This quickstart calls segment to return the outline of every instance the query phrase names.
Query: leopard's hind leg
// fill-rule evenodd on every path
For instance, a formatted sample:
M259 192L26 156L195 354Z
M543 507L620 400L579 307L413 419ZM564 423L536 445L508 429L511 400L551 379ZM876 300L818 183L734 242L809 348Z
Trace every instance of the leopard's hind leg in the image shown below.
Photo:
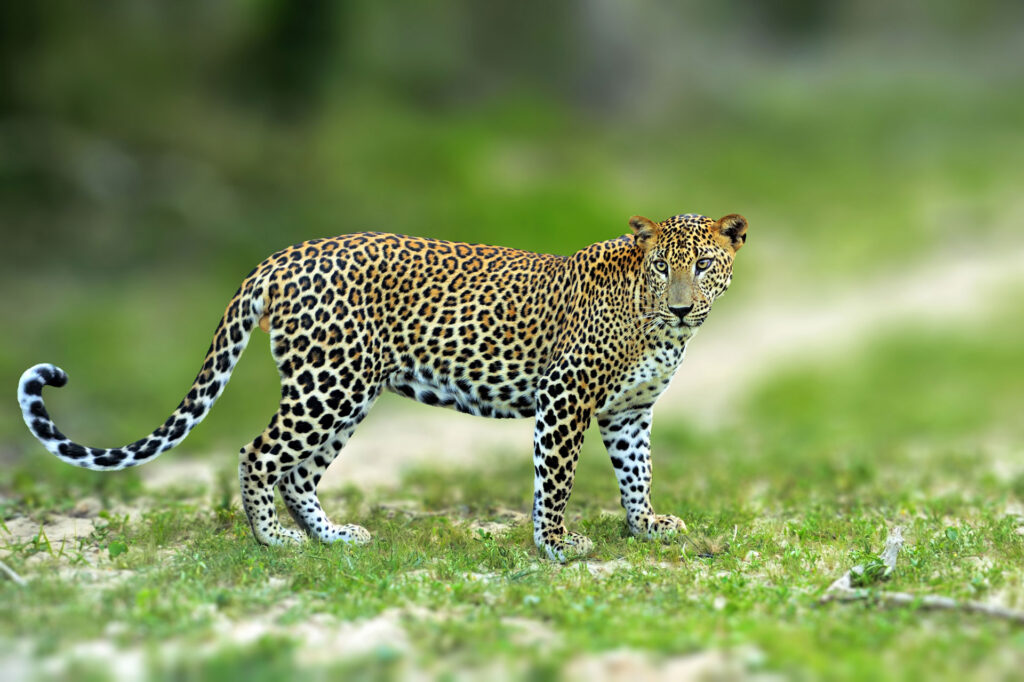
M281 401L279 410L264 433L242 451L240 470L246 512L258 541L270 544L305 538L303 534L282 527L274 510L273 488L279 488L291 516L306 533L323 541L368 542L370 533L356 525L336 526L327 519L316 496L316 486L323 473L379 395L383 385L382 359L374 352L380 333L374 323L378 312L368 308L348 308L341 302L347 282L338 271L329 279L322 274L340 266L337 262L325 261L279 270L269 286L264 329L270 332L271 350L281 378Z
M331 422L338 418L333 436L323 443L318 451L297 464L279 483L279 489L293 519L308 535L326 543L339 541L360 544L368 542L371 538L370 533L363 527L353 524L335 525L328 518L322 508L316 494L316 488L323 474L342 449L379 394L379 390L359 408L343 409L345 416L331 417Z
M381 390L375 387L362 393L351 393L345 397L304 390L302 399L282 398L280 408L262 434L241 450L239 467L243 505L256 539L263 544L275 545L304 541L304 534L280 525L274 503L274 489L279 486L289 512L304 531L323 541L367 542L370 534L358 525L336 526L330 523L317 500L315 489L322 474L367 412Z
M242 504L256 541L266 545L278 545L302 542L305 538L301 532L281 526L275 507L274 490L282 475L282 461L294 461L294 456L285 451L287 440L282 439L291 435L281 427L281 412L277 412L263 433L240 450L239 474Z

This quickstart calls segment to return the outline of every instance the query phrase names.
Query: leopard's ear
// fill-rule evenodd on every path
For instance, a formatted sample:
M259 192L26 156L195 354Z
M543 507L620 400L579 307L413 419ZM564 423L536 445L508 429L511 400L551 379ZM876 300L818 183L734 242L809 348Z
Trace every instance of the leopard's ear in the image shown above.
M655 246L659 239L661 234L661 226L645 217L639 216L634 216L629 219L629 223L634 232L636 244L641 247L644 251L648 251Z
M748 225L746 220L743 216L736 214L729 214L716 221L710 228L722 246L730 250L734 253L742 247L746 240L746 236Z

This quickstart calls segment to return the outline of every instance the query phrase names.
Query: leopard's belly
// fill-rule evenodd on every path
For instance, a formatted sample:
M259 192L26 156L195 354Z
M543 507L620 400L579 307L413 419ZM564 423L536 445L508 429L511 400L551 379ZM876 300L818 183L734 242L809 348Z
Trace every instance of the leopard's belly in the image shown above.
M483 380L474 381L469 378L471 373L475 376L485 368L454 371L448 375L441 375L429 369L421 368L410 368L393 373L387 381L388 390L428 405L451 408L472 415L496 418L525 418L534 416L536 387L539 376L536 372L525 372L507 375L483 375Z

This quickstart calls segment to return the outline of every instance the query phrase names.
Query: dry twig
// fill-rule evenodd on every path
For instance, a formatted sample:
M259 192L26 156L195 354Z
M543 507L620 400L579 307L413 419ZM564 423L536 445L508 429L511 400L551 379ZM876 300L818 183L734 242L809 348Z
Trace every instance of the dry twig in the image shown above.
M902 527L896 525L890 532L881 555L881 563L859 564L848 571L841 577L832 583L820 600L823 603L837 599L849 600L851 592L859 595L853 598L864 598L858 594L864 590L857 590L855 585L860 585L880 579L887 579L894 572L898 553L902 548L904 541L902 533Z
M16 584L21 587L25 587L28 583L4 562L0 560L0 570L5 574Z
M931 610L958 611L986 615L1024 625L1024 612L978 601L960 601L947 597L933 595L917 596L910 593L878 590L854 586L861 584L869 584L874 581L887 579L894 572L898 554L903 545L902 527L896 526L891 531L880 557L881 563L856 566L832 583L819 600L822 604L834 601L846 602L864 600L870 600L882 606L909 606Z

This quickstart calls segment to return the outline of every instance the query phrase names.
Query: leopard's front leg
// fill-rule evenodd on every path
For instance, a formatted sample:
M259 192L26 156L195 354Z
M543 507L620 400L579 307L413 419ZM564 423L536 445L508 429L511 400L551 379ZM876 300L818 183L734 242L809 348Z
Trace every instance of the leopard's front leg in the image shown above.
M579 533L567 531L564 525L564 511L572 491L575 471L584 434L590 422L592 409L566 384L570 381L565 374L554 372L552 377L543 377L538 385L534 449L535 487L533 509L534 537L537 547L551 559L561 561L584 556L592 550L593 542Z
M665 537L686 529L685 523L676 516L655 514L650 501L652 470L650 451L650 433L652 422L651 408L644 408L599 415L598 424L619 484L622 506L626 509L627 523L632 534L645 538Z

